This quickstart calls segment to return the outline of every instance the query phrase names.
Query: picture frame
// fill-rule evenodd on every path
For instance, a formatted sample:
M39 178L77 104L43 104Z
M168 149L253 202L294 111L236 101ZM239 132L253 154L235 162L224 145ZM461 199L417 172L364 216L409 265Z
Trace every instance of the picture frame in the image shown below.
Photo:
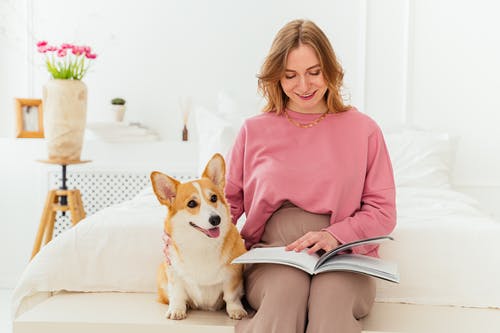
M16 126L16 138L44 138L43 119L43 107L41 99L35 99L15 98Z

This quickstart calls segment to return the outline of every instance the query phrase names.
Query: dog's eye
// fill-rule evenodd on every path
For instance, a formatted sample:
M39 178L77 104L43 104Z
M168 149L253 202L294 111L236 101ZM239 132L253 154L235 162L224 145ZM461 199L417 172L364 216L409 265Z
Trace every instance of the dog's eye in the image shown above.
M194 208L198 205L196 201L192 200L190 200L187 204L188 207L190 208Z
M214 203L217 202L217 196L214 194L213 194L210 199L210 201Z

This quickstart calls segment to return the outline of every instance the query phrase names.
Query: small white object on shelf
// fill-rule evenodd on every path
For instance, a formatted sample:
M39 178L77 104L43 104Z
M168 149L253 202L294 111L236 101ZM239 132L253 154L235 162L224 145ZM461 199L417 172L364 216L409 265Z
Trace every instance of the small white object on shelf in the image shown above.
M101 140L106 142L119 143L141 142L160 141L160 136L155 131L138 123L110 122L95 122L87 124L87 138L91 139Z

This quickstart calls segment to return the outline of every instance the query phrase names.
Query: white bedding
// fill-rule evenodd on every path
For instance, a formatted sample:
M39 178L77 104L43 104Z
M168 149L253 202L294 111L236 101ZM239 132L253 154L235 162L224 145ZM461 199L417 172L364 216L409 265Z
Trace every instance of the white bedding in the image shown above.
M402 283L398 285L379 283L377 297L380 301L477 307L489 307L500 308L500 287L497 280L500 275L500 223L481 213L475 201L460 193L447 189L421 188L402 188L398 189L397 197L398 217L398 224L393 234L396 242L385 242L380 252L382 257L398 262Z
M488 218L477 209L474 201L459 193L446 189L402 187L397 190L398 224L394 234L396 241L383 243L381 250L381 256L398 262L402 283L397 285L379 281L377 299L381 301L454 305L476 307L500 307L500 289L496 281L500 273L500 224ZM87 218L45 246L26 268L13 295L13 315L17 317L54 292L62 290L91 292L108 291L137 292L154 292L157 265L162 260L161 247L161 234L166 208L158 204L150 190L146 190L130 201L103 210Z
M401 280L399 285L378 281L377 297L378 301L500 308L500 287L496 281L500 273L500 224L484 215L473 199L452 190L449 180L453 143L449 135L408 129L386 135L386 139L394 169L397 192L398 223L393 235L397 241L383 243L380 253L381 257L398 262ZM111 291L136 292L156 292L155 281L157 266L162 261L161 246L161 237L166 208L159 204L149 188L132 200L103 210L83 220L75 227L65 232L43 248L26 268L13 295L13 316L18 316L55 292L62 290L90 292ZM216 152L225 152L221 142L232 142L235 122L230 116L235 108L223 98L219 113L199 112L197 120L203 123L213 116L222 118L212 124L214 132L205 132L199 127L200 146L208 156ZM212 145L208 137L217 136Z

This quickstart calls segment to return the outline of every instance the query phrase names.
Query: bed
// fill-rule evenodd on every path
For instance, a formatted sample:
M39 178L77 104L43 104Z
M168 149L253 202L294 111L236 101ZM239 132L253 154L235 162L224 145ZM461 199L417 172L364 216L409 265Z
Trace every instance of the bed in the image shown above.
M406 130L385 135L394 167L397 189L398 224L393 234L395 241L383 243L380 253L383 258L397 262L401 278L400 285L378 280L377 302L388 306L400 304L429 305L463 308L475 308L493 312L496 318L500 313L500 288L496 281L500 273L500 223L488 216L472 198L453 190L449 179L453 142L448 135L414 130ZM143 302L154 302L156 268L161 259L161 234L166 208L159 204L148 185L133 199L104 209L90 216L46 245L25 269L13 294L12 309L15 333L24 331L16 329L16 320L57 297L57 309L68 309L82 301L82 291L88 297L94 297L96 305L109 299L109 293L120 293L119 304L133 303L138 294L150 295ZM226 327L233 327L221 315ZM222 325L213 331L224 331ZM198 140L204 141L202 132Z

